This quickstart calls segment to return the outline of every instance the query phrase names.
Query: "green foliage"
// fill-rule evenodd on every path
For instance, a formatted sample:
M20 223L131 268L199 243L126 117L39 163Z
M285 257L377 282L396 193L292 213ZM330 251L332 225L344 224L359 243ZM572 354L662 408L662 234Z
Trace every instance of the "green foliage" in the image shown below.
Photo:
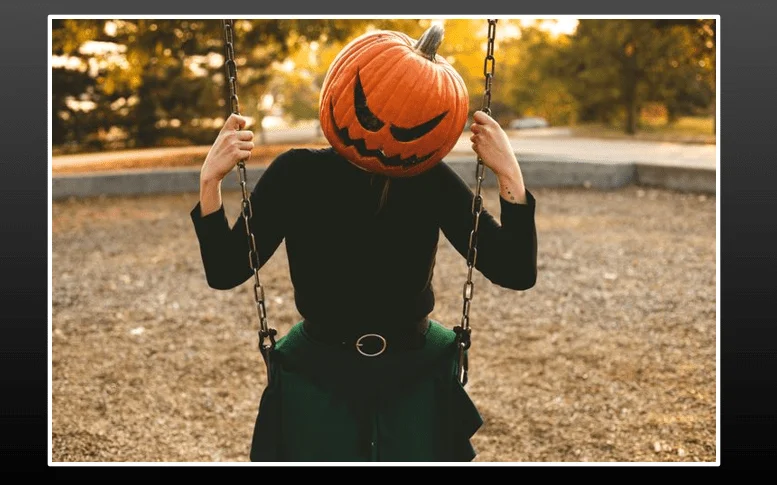
M534 26L526 26L521 29L521 38L511 40L504 45L499 54L514 61L509 67L507 73L509 79L502 94L512 103L517 114L524 116L542 116L553 125L575 124L579 107L578 100L572 94L570 84L561 71L562 53L566 47L565 38L554 39L549 33Z
M582 19L567 47L561 51L560 64L563 68L562 77L580 105L579 115L582 120L610 123L621 120L627 133L636 132L640 107L647 102L660 102L665 104L673 117L692 113L693 109L709 107L714 101L714 32L709 21L673 21L644 19L620 20Z
M681 116L706 112L715 102L714 20L673 20L581 19L575 34L556 37L534 26L521 27L521 37L505 44L499 54L518 61L510 69L509 91L506 95L521 116L544 116L553 124L573 124L578 121L603 123L607 125L622 124L626 133L637 131L640 109L647 103L659 103L666 107L670 122Z
M284 112L294 121L318 118L318 104L321 87L329 66L341 49L354 38L370 29L391 30L403 32L413 37L418 37L428 25L428 21L409 19L376 19L361 21L338 21L351 23L333 26L341 35L336 38L317 39L311 40L301 38L294 40L297 48L293 55L288 59L293 65L291 69L278 71L269 91L278 101ZM344 31L350 35L343 35Z
M165 142L210 143L219 127L213 121L226 115L222 30L220 20L109 20L53 20L52 50L54 56L52 106L53 144L81 150L126 146L153 146ZM640 110L651 103L664 106L670 123L684 116L709 115L715 99L715 22L710 20L582 19L575 34L555 36L536 26L520 26L520 37L511 37L506 33L518 26L518 20L502 19L497 26L496 71L493 85L492 112L502 123L516 116L543 116L555 125L583 122L623 123L626 132L637 130ZM271 94L285 115L295 120L317 118L319 90L329 65L346 42L370 29L399 30L417 39L430 24L429 19L265 19L236 21L236 58L238 65L238 90L242 112L259 122L265 113L259 106L264 95ZM439 52L460 72L469 90L472 111L480 108L483 97L483 65L486 25L485 19L446 19L446 35Z
M55 144L93 145L98 148L103 142L98 139L99 132L112 126L123 129L128 135L128 146L154 146L167 137L183 138L196 143L210 142L218 128L201 119L222 117L227 113L224 90L222 27L220 20L59 20L54 22L52 32L53 56L66 56L70 62L66 67L55 66L53 72L53 140ZM270 84L272 62L284 59L295 50L299 40L324 39L337 42L347 38L357 23L344 20L285 19L281 20L241 20L235 22L236 60L239 67L238 84L242 111L250 115Z

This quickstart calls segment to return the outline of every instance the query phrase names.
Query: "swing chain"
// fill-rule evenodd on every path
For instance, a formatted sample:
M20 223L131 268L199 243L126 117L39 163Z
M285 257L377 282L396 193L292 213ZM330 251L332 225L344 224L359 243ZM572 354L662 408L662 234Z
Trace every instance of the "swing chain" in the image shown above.
M258 332L259 340L258 346L269 368L270 351L275 347L277 331L268 327L264 290L263 286L260 281L258 272L260 265L255 238L250 223L253 213L247 185L247 179L245 161L241 159L237 164L238 173L242 196L241 215L244 222L249 244L249 263L254 275L254 296L261 327ZM239 103L237 92L237 68L234 56L234 23L232 19L226 19L222 21L224 34L225 54L225 66L227 78L229 110L231 114L240 114ZM268 381L270 376L268 371Z
M497 19L488 19L488 36L487 51L484 63L484 67L485 87L483 105L482 109L486 114L491 115L491 111L490 107L491 101L491 90L495 67L495 59L493 55L494 51L494 45Z
M463 289L463 312L460 326L453 327L456 333L459 348L458 371L458 377L462 386L466 385L468 378L468 361L466 352L471 346L471 333L469 312L474 290L474 284L472 280L473 270L477 260L477 250L479 221L483 210L483 200L481 194L481 190L485 172L485 166L482 160L478 155L476 170L476 189L472 204L473 226L469 239L467 257L467 280ZM491 116L491 90L495 67L494 46L497 19L488 19L488 39L486 55L484 62L485 90L481 111Z

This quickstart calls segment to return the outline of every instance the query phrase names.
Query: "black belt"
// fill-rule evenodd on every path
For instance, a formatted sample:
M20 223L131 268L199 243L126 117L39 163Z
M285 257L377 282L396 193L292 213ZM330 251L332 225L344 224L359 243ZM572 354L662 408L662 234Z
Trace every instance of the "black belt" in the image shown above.
M423 345L425 336L430 324L428 317L425 317L409 324L405 322L398 322L376 325L372 321L367 327L362 323L359 328L318 321L314 322L308 319L303 320L303 329L313 340L339 347L347 351L353 351L366 357L376 357L384 353L392 353L397 351L417 349Z

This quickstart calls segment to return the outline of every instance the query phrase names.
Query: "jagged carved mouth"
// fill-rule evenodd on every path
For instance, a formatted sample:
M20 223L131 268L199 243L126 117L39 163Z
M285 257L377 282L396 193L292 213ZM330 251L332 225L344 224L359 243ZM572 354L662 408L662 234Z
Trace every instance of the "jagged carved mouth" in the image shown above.
M338 126L335 120L333 103L330 98L330 103L329 110L332 124L338 137L343 144L347 147L353 146L361 156L368 157L376 157L384 166L409 168L425 161L432 157L436 150L426 155L419 157L414 155L407 158L402 158L398 155L390 157L385 154L382 150L372 150L367 148L364 139L354 139L350 138L347 128L342 128Z

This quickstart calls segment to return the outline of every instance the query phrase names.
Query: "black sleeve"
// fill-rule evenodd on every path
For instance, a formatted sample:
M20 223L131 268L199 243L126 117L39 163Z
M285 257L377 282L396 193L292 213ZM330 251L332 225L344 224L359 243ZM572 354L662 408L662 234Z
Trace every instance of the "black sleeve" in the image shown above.
M477 242L477 257L474 267L493 283L503 287L518 290L528 289L535 285L537 273L537 237L534 214L536 202L533 195L526 189L527 204L511 203L500 196L501 226L485 208L480 215ZM473 225L472 204L475 194L459 175L444 162L440 162L439 194L436 198L439 204L437 209L439 224L445 236L463 257L467 256L470 235Z
M249 258L249 241L242 213L238 215L230 229L223 205L216 211L203 217L199 200L190 214L199 243L201 256L207 282L210 287L217 289L231 289L241 284L253 275ZM249 197L252 209L252 214L249 220L255 239L260 268L266 263L276 250L284 237L286 217L283 210L288 206L283 194L288 194L287 175L289 162L293 156L291 150L277 157L266 169L255 185Z

